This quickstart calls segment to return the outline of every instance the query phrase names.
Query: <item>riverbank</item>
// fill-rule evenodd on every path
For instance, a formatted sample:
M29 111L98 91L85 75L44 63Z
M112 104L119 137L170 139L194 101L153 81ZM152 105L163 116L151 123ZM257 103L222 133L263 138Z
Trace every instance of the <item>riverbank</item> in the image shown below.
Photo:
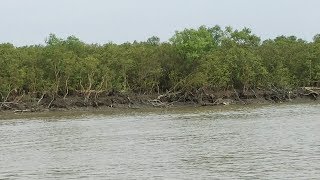
M160 108L185 107L214 106L240 105L259 104L287 103L288 102L296 103L307 102L313 102L318 101L319 94L309 88L301 88L294 91L279 91L254 90L243 92L234 90L232 91L219 91L221 92L206 91L202 89L194 92L179 92L160 94L145 95L121 93L103 93L85 98L81 96L69 96L65 98L61 97L42 96L37 98L32 98L29 96L16 97L12 101L0 103L0 112L29 113L36 112L59 111L70 111L68 110L85 111L99 109L108 111L116 109L122 110L127 109L137 109Z

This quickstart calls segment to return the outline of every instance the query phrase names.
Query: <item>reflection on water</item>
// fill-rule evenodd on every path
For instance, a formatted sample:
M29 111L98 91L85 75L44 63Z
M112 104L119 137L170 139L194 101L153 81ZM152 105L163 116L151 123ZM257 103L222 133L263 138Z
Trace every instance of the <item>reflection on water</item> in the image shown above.
M320 114L320 105L312 104L272 106L254 108L248 107L225 110L221 109L193 109L186 111L169 112L133 113L126 115L110 115L98 114L86 115L78 117L36 118L29 120L0 120L0 179L12 178L29 179L86 179L90 178L99 179L147 179L151 178L180 179L209 179L213 178L262 179L320 179Z

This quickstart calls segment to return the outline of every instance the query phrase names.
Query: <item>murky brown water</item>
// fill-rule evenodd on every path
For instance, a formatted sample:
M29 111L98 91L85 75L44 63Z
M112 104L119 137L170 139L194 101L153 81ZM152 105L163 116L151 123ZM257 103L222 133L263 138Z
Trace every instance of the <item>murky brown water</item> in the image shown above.
M31 119L0 120L0 179L163 179L292 179L320 179L320 105L314 104L301 104L299 105L291 105L233 108L227 110L219 109L195 109L184 111L131 113L126 115L105 115L101 114L83 115L79 117L42 117Z

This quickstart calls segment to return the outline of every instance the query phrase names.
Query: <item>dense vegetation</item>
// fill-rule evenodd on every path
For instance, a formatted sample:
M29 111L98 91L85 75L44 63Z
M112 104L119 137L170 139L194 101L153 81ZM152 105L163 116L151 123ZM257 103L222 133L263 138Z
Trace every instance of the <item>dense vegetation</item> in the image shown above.
M94 44L87 44L72 35L66 39L61 39L52 34L46 39L46 45L36 45L20 47L16 47L11 44L0 44L0 102L8 101L23 95L36 98L45 96L56 97L67 97L73 95L80 95L87 99L94 94L109 92L114 92L144 94L150 94L180 91L193 91L201 88L219 91L234 89L242 90L275 88L282 89L290 89L302 86L308 86L314 82L320 80L320 35L316 35L313 42L308 42L293 36L282 36L262 42L260 38L253 34L250 29L234 30L230 27L223 29L218 26L212 27L201 26L197 29L186 29L182 31L177 31L173 37L167 42L162 42L156 37L151 37L145 42L126 43L119 45L111 43L102 45Z

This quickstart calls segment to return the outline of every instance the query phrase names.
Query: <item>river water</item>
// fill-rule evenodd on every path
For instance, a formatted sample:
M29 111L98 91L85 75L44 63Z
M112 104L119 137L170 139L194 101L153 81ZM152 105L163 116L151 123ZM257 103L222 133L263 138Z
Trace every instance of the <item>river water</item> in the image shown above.
M185 110L160 110L152 112L133 112L122 114L89 113L73 116L59 116L51 115L47 117L25 118L5 120L0 120L0 179L320 179L320 104L297 104L295 105L279 105L255 107L201 108L193 108Z

